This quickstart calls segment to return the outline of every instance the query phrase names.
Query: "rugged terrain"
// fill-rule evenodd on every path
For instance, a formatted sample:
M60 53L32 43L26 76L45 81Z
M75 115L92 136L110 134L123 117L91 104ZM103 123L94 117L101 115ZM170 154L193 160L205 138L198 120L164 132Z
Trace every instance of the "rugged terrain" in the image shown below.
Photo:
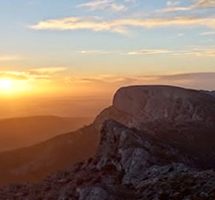
M0 199L35 199L108 200L145 200L154 199L165 200L169 199L174 200L215 200L215 126L214 122L215 118L215 97L208 92L184 89L175 87L165 86L136 86L132 87L121 88L115 95L112 106L104 110L96 119L93 124L85 128L77 137L81 136L83 142L81 147L85 149L88 155L82 153L83 158L94 154L88 150L90 145L96 149L98 140L98 131L101 135L100 142L97 151L93 157L69 167L72 162L67 164L68 168L52 174L47 177L44 182L33 185L29 184L15 184L2 188ZM66 160L73 159L74 151L70 151L70 157L68 154L70 148L62 150L66 156ZM90 142L85 140L86 137L91 138ZM80 143L75 141L72 145ZM65 141L63 138L62 145Z
M102 136L99 148L94 157L84 162L79 163L70 168L48 176L43 183L34 185L26 184L15 184L2 188L0 199L30 199L34 200L42 199L46 200L50 199L87 200L142 200L157 199L162 200L171 199L178 200L182 199L203 200L211 200L215 198L215 173L213 169L204 169L199 166L194 157L180 149L175 145L168 141L164 141L144 131L138 131L134 129L128 128L114 121L107 121L104 126L102 132Z

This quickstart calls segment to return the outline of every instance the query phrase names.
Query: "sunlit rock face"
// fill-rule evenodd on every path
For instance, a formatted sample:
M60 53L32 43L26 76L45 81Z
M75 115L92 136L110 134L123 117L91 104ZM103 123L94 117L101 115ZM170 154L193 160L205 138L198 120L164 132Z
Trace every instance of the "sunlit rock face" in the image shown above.
M167 86L132 86L121 88L117 91L113 99L113 105L105 110L97 117L96 122L101 125L107 119L111 118L130 127L134 127L139 129L143 123L155 121L172 121L181 123L184 122L197 122L212 123L215 119L215 100L214 95L210 95L213 93L207 93L203 91L185 89L177 87Z
M211 110L215 111L215 100L212 96L208 95L196 90L192 90L169 86L134 86L132 87L125 87L118 90L114 97L113 102L113 107L120 111L127 113L137 119L138 121L143 120L168 120L191 121L203 121L207 120L212 119L215 115Z

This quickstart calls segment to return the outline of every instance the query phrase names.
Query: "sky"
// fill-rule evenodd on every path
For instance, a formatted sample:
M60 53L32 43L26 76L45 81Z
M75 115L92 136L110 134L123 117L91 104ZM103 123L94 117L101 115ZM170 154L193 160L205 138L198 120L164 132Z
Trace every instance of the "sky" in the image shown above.
M37 97L88 96L110 97L120 86L143 84L165 84L185 87L211 90L215 89L215 0L186 0L180 1L154 0L46 0L0 0L0 97L10 97L33 96Z

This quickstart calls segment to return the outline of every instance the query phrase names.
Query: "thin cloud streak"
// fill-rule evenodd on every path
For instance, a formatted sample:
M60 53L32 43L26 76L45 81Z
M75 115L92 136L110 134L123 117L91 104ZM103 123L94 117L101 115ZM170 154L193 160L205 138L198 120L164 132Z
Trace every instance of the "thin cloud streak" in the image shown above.
M78 8L82 8L84 7L88 8L92 11L106 10L110 10L116 12L123 11L127 10L127 7L125 5L121 4L115 2L115 0L96 0L98 1L93 1L77 5L76 7Z
M88 18L82 17L73 17L60 19L56 19L44 21L42 21L35 25L29 27L36 30L73 30L86 29L94 31L106 31L119 33L124 34L128 34L128 28L131 27L152 28L161 27L175 26L182 27L202 27L215 28L215 18L187 17L183 16L181 17L164 18L150 19L119 19L107 21L104 21L95 17Z
M44 68L32 69L25 71L0 71L0 78L6 78L21 81L49 81L52 79L52 75L66 70L68 68L60 67L52 67L48 68Z
M201 89L205 89L209 90L214 89L215 79L215 72L200 72L198 73L190 73L180 74L158 75L148 75L128 76L106 75L102 75L94 77L72 77L67 79L67 82L73 84L81 84L82 86L89 87L96 87L94 88L108 86L111 90L118 89L116 88L128 85L145 85L149 84L154 85L174 85L184 87L196 88Z
M194 2L188 6L187 7L183 7L177 6L180 4L176 2L171 2L167 3L167 5L168 7L164 9L156 11L159 12L167 13L169 12L186 11L201 9L210 9L215 8L215 1L213 0L194 0Z
M5 61L14 61L23 60L23 57L14 55L0 55L0 61L4 62Z
M145 50L133 51L126 53L129 55L138 55L142 56L147 55L166 54L170 54L176 56L177 55L183 56L181 55L188 56L194 56L211 57L215 57L215 49L200 49L182 50L177 50L159 49L149 49Z
M159 54L164 54L169 53L172 51L164 50L155 49L153 50L144 50L138 51L128 52L128 55L144 55Z
M215 1L213 0L195 0L194 4L191 6L194 8L215 8Z
M67 68L65 67L50 67L48 68L40 68L31 70L31 72L35 72L39 74L52 74L60 72L67 70Z
M215 35L215 31L209 31L207 32L201 33L201 35Z
M117 50L112 51L98 50L84 50L76 51L75 53L81 54L84 55L93 55L95 56L112 54L117 55L125 56L127 55L134 56L161 55L163 54L164 55L166 54L176 56L194 56L211 57L215 57L215 49L208 49L194 48L196 49L184 50L180 50L162 49L146 49L131 51L128 52L120 50L116 51Z

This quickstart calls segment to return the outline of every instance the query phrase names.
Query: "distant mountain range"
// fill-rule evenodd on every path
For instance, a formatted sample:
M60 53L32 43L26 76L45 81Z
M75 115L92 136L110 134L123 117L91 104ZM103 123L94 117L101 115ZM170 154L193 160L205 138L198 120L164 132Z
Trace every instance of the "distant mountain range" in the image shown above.
M165 200L169 199L178 200L186 199L211 200L215 199L215 122L215 97L207 92L168 86L132 86L119 89L113 98L113 105L101 112L92 124L77 131L59 136L35 146L19 150L0 153L0 174L2 184L14 181L37 181L49 173L59 170L46 178L44 182L35 185L25 184L12 185L1 190L0 199L44 199L99 200L147 200L154 199Z
M51 116L34 116L30 117L15 118L3 119L0 120L0 152L5 151L16 149L20 148L34 145L61 134L72 131L77 130L77 129L89 124L92 122L92 118L78 117L80 118L70 118Z

